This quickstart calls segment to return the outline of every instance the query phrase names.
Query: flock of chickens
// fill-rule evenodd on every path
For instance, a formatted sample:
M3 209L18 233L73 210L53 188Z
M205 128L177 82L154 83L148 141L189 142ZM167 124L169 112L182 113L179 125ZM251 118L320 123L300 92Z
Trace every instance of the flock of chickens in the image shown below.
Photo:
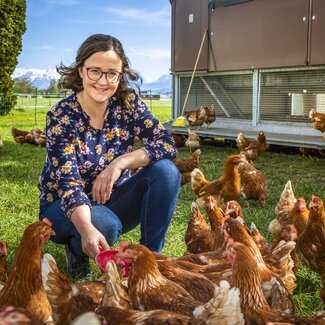
M192 147L196 149L200 147L201 139L192 128L196 125L198 131L202 125L206 124L208 129L210 129L212 124L216 119L216 110L213 104L209 106L200 106L199 110L187 111L183 114L187 121L189 126L188 131L188 137L174 134L174 139L177 145L180 146L185 145L192 149ZM11 133L15 141L20 144L27 143L40 146L46 146L46 137L44 131L38 128L34 128L29 131L18 129L12 126ZM325 138L325 114L323 113L317 112L312 108L309 113L309 117L313 125L313 127L323 133ZM301 153L308 153L308 148L301 148ZM0 149L3 145L3 143L0 136Z
M124 278L124 267L110 260L106 265L106 271L97 280L74 284L58 268L52 256L45 254L42 259L42 247L54 233L47 219L30 224L25 230L9 272L6 266L7 247L5 241L1 241L0 250L0 324L116 324L120 325L143 324L209 324L241 325L247 324L325 324L325 312L308 318L295 315L292 293L296 286L296 274L299 267L298 249L306 260L313 271L317 272L324 284L319 294L325 303L325 211L321 197L311 196L308 207L304 198L295 198L290 180L286 185L275 209L276 218L268 226L274 237L274 242L270 244L253 223L249 228L245 225L245 217L238 201L240 197L257 200L264 206L266 199L266 180L262 172L256 169L252 163L269 148L262 130L254 140L249 140L240 132L237 138L238 154L227 156L222 175L215 180L207 180L199 167L200 149L196 149L189 157L172 160L182 173L182 184L190 183L197 200L191 204L191 212L184 238L187 249L183 256L175 257L167 256L151 251L143 245L130 243L122 246L116 258L125 260L131 265L128 278Z
M46 137L44 131L38 128L34 128L29 131L21 130L14 127L11 128L11 133L15 141L16 142L20 144L28 143L37 146L46 146Z
M212 124L216 119L216 112L215 108L213 104L209 107L200 106L200 108L196 110L184 112L184 116L188 122L190 128L197 125L197 130L205 123L207 124L207 128L210 129ZM309 118L313 125L313 127L323 133L325 138L325 114L320 112L317 113L315 109L311 109L309 113Z
M240 132L235 140L240 154L231 155L225 160L223 173L218 179L208 180L199 168L200 148L201 140L191 128L195 126L199 129L205 122L209 129L217 116L213 105L191 112L186 112L185 116L189 124L188 137L177 135L170 131L178 147L185 145L190 148L190 157L173 159L182 175L182 185L190 183L197 200L191 204L191 212L184 238L187 249L183 256L172 257L153 252L141 244L124 244L116 257L126 260L131 265L128 278L124 277L123 267L111 261L107 263L105 272L97 280L74 284L58 268L52 256L45 254L42 258L42 248L54 233L48 219L31 224L25 230L9 272L7 268L7 248L5 240L0 241L0 324L116 324L121 325L142 324L209 324L241 325L247 324L325 324L325 312L311 317L298 317L295 313L292 294L296 286L296 274L300 264L298 250L312 269L318 274L324 284L319 295L325 304L325 212L322 198L313 195L307 204L304 198L296 198L288 180L275 209L276 218L269 224L269 230L274 236L274 243L269 243L261 234L253 223L249 228L245 224L245 217L238 201L240 197L249 200L257 200L264 206L267 196L265 175L252 163L262 154L269 149L264 132L260 131L255 140L249 140ZM44 132L36 128L26 132L12 127L11 132L16 142L45 146L46 140ZM325 132L325 115L312 110L309 114L315 129Z

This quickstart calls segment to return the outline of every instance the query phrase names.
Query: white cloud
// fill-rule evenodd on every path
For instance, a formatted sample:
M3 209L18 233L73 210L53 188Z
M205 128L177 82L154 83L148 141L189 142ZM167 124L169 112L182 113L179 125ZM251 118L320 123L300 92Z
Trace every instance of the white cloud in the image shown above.
M80 3L80 1L76 0L47 0L46 2L49 4L53 4L59 6L64 6L79 5Z
M105 10L114 15L115 19L118 18L129 21L137 22L148 25L157 24L166 26L170 26L170 9L164 8L158 11L150 11L146 9L122 8L123 7L118 8L116 7L114 8L110 7Z
M144 48L126 48L126 53L131 62L131 66L141 74L144 78L145 82L151 82L157 80L161 76L169 73L171 58L170 50L165 49L151 48Z
M156 60L170 58L171 54L170 50L165 49L151 48L143 48L139 49L135 48L128 48L127 47L126 52L128 56L144 58L151 60L151 59Z
M70 48L57 48L52 45L39 45L41 46L36 46L28 47L32 50L49 51L54 51L69 52L73 52L74 50Z

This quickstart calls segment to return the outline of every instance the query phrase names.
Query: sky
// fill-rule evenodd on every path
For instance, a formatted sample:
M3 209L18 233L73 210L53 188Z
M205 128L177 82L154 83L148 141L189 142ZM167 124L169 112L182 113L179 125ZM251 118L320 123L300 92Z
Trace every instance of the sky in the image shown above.
M97 33L110 34L120 40L129 59L132 68L139 72L145 82L151 82L157 80L160 76L170 73L171 61L171 6L169 0L66 0L26 0L26 30L23 36L23 46L22 51L18 58L18 68L29 68L44 69L57 66L61 63L68 65L74 62L76 52L83 41L89 36Z

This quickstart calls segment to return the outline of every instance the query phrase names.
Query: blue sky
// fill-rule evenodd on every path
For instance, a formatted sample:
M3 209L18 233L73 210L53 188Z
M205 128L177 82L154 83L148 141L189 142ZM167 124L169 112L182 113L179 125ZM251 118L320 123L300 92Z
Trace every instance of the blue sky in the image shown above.
M47 68L59 65L61 61L66 65L71 64L74 60L76 52L82 42L89 36L96 33L110 34L119 39L122 43L133 68L139 72L146 82L154 81L162 75L170 73L171 25L171 6L169 0L122 0L118 1L102 0L26 0L27 5L26 22L27 29L23 37L23 49L18 58L18 68Z

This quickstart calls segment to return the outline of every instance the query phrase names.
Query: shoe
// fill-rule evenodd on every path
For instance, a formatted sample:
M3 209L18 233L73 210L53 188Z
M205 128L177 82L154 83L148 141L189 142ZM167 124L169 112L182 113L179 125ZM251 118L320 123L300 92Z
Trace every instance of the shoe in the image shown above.
M66 244L65 247L66 262L67 266L67 271L71 278L76 279L80 279L83 281L81 282L91 281L92 277L90 270L89 263L89 258L87 257L77 257L73 254L70 246Z

